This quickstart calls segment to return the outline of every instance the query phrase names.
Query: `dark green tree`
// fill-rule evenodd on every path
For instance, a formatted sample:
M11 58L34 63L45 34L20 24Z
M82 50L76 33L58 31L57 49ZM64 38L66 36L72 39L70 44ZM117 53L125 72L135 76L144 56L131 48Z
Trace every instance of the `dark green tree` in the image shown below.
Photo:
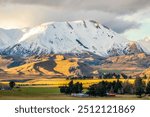
M106 90L107 94L109 92L113 93L111 92L113 88L112 87L112 83L110 82L106 82L106 88L107 92Z
M106 96L107 89L106 85L106 81L105 83L104 81L97 84L94 84L89 87L87 93L88 94L91 96Z
M63 93L67 94L76 93L82 93L83 88L82 83L76 82L78 83L73 84L73 81L70 81L68 85L69 86L62 86L58 88L60 88L60 92Z
M122 84L123 88L123 93L126 94L133 94L134 93L133 89L134 89L133 85L131 84L127 81L128 82L125 82Z
M119 80L118 78L116 83L115 81L114 88L114 93L121 93L122 85L122 84Z
M9 85L12 90L15 86L16 85L14 81L10 81L9 84Z
M134 84L135 88L135 91L136 95L140 98L143 96L141 95L145 93L144 88L145 88L144 83L142 80L143 79L139 77L137 78L136 79Z
M82 93L83 88L82 83L77 82L77 83L74 84L74 93Z
M94 85L89 86L88 90L89 91L85 92L91 96L96 96L96 90L97 84L92 84Z
M60 86L59 89L60 87L60 92L63 93L67 93L68 89L68 87L66 86Z
M73 80L71 80L68 85L69 86L68 89L69 87L68 91L69 89L69 93L70 95L73 91L74 86L73 85Z
M100 82L97 86L96 91L96 95L101 96L106 96L106 91L107 91L106 87L106 83L104 82Z

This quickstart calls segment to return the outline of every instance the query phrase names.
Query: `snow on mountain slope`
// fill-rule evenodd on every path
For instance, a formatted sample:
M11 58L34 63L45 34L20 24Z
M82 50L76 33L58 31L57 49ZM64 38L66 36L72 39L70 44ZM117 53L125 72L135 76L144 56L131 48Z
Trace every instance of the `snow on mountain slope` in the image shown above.
M145 39L138 41L139 45L143 48L144 52L147 52L145 53L150 54L150 37L146 37Z
M131 47L130 41L129 41L113 31L107 27L100 24L95 21L73 21L71 22L52 22L46 23L36 27L34 27L30 29L25 32L23 32L22 36L18 34L16 34L12 35L17 37L15 39L11 38L11 42L12 40L17 40L17 42L14 41L12 44L8 44L6 49L4 49L2 53L4 54L13 55L20 55L27 56L31 55L38 54L61 53L74 53L91 52L98 55L107 57L107 56L111 55L111 56L115 55L130 54L131 52ZM6 34L1 37L7 38L9 38L5 40L10 40L9 36L12 33ZM1 42L3 43L3 39Z
M34 53L32 54L51 53L51 52L58 53L63 53L78 52L89 51L102 56L106 56L108 55L107 51L113 47L116 48L121 48L121 49L125 48L129 41L123 38L116 33L106 27L101 25L94 21L75 21L73 22L54 22L46 23L31 29L26 33L23 36L19 41L17 47L11 48L12 52L9 53L13 53L11 54L18 52L18 50L22 50L25 55L24 51L29 53L30 54Z
M3 29L0 28L0 50L3 49L4 49L17 43L20 38L22 37L23 33L23 31L19 29L13 29L9 30Z

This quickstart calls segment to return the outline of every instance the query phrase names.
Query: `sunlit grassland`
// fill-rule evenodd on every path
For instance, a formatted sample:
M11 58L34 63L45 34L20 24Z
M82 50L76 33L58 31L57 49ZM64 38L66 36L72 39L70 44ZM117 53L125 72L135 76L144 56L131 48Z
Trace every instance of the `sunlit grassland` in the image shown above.
M41 78L43 79L36 79L30 80L23 82L16 82L16 83L17 86L32 87L30 86L35 87L57 87L61 86L68 85L68 83L72 80L60 79L62 78L47 79ZM74 83L79 82L83 84L83 87L87 88L88 87L93 84L94 84L104 81L110 82L117 81L117 79L88 79L82 80L76 79L78 80L74 80L73 79ZM128 82L132 84L134 84L135 79L119 79L119 81L124 82ZM4 84L8 84L10 82L1 82ZM142 81L148 82L149 81L145 79L145 80Z
M64 79L60 79L56 78L58 79L38 79L30 80L23 82L16 82L16 85L21 87L15 88L12 90L0 90L0 100L149 100L150 98L150 96L146 96L142 98L137 98L137 96L135 95L117 95L114 97L74 97L69 95L61 94L60 91L59 86L66 85L71 81L69 80ZM87 90L86 88L92 84L94 84L102 81L106 81L110 82L117 81L116 79L91 79L87 80L74 80L74 84L76 82L82 82L84 87L83 93L84 91L84 94ZM131 83L134 83L134 79L130 79L126 80L124 79L120 79L121 82L125 82L127 81ZM9 82L3 82L3 83L8 85Z
M117 95L114 97L74 97L69 95L61 94L59 88L42 87L24 87L20 88L15 88L12 90L0 90L0 100L149 100L150 98L149 96L146 96L142 98L137 98L137 96L135 95ZM86 92L85 88L84 91L85 92Z

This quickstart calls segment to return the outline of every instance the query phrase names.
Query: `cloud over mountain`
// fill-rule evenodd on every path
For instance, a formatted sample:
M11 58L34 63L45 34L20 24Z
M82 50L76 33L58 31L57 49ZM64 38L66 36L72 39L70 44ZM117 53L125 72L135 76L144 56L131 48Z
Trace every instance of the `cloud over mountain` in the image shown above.
M19 26L24 25L22 26L28 25L26 26L33 25L37 25L43 23L41 22L56 21L74 20L83 19L93 19L98 21L102 23L103 24L107 25L117 32L119 33L123 33L127 30L132 29L139 28L140 24L141 23L126 20L119 18L121 19L117 18L123 15L128 15L136 13L143 9L145 9L150 6L150 1L148 0L126 0L122 1L114 0L104 0L106 1L98 0L29 0L0 0L0 3L2 7L0 10L2 13L0 14L1 22L4 24L5 22L1 20L5 20L3 18L7 19L8 20L10 16L14 22L18 23ZM18 18L18 16L20 21L19 23ZM12 23L9 24L12 25Z

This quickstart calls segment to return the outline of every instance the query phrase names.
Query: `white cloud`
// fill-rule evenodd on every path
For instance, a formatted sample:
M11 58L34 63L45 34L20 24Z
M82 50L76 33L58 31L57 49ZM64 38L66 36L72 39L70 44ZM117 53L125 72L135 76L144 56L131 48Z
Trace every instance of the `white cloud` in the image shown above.
M103 24L108 26L114 30L119 33L130 34L127 32L135 30L141 30L140 26L143 26L146 21L146 19L150 19L150 13L149 15L150 9L150 0L97 0L0 0L0 27L10 28L15 27L26 27L38 25L45 22L54 21L78 20L83 19L91 19L96 20Z

